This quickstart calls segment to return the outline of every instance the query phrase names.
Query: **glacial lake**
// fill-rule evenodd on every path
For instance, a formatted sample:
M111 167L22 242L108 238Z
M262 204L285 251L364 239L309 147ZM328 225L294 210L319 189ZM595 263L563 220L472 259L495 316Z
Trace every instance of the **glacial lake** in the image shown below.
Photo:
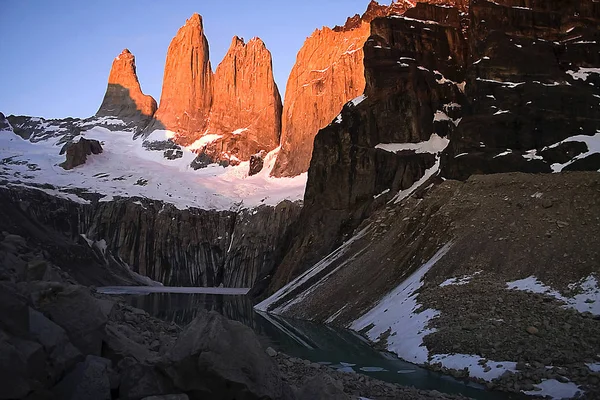
M142 309L157 318L184 326L194 319L200 310L213 310L232 320L241 322L254 330L263 344L292 356L328 365L336 369L351 373L361 373L382 380L423 389L436 390L446 393L460 394L477 399L497 399L526 398L523 396L485 391L482 386L475 383L464 383L448 376L433 372L401 360L389 353L375 350L359 335L351 331L305 321L286 319L273 315L256 312L249 298L241 294L233 294L230 289L210 288L160 288L135 287L129 288L109 287L97 289L102 293L118 295L131 306Z

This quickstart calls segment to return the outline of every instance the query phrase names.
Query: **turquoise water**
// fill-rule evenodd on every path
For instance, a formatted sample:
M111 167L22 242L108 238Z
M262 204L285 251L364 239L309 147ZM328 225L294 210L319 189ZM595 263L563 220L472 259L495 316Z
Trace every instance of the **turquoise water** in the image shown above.
M238 321L252 328L259 336L263 343L292 356L326 364L336 369L350 373L361 373L382 380L423 389L433 389L447 393L461 394L478 399L504 399L525 397L485 391L480 384L460 382L451 377L436 373L403 361L389 353L375 350L362 337L351 331L303 321L287 319L255 312L248 297L238 295L222 295L199 293L150 293L121 296L131 305L144 310L155 317L184 326L196 317L199 310L214 310L230 319Z

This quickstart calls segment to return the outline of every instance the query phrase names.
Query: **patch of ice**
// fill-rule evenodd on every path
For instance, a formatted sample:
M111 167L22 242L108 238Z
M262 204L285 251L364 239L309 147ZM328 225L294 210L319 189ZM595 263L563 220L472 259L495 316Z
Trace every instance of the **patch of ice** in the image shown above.
M187 148L190 150L196 150L203 149L207 145L217 140L222 137L222 135L216 134L206 134L199 139L194 142L189 146Z
M376 199L390 192L390 189L387 189L382 192L378 194L373 196L374 199Z
M350 101L354 106L356 106L363 102L367 97L364 94L357 97Z
M437 154L445 150L449 143L448 138L443 138L434 133L430 137L427 141L416 143L381 143L376 145L375 148L395 153L404 150L413 150L417 153L424 153Z
M455 277L448 279L438 286L443 287L453 285L463 285L467 284L476 276L482 273L484 271L477 271L471 275L465 275L461 277Z
M477 78L477 81L481 81L483 82L499 84L511 88L515 88L521 85L525 84L525 82L517 82L501 81L486 79L481 78Z
M533 149L526 152L526 153L522 155L523 157L524 158L529 161L536 160L543 160L543 157L537 155L537 150L535 149Z
M424 275L449 251L452 245L448 243L439 250L432 258L413 273L396 288L380 300L378 304L350 325L350 329L360 331L370 326L372 327L365 333L371 341L377 341L383 333L391 332L387 339L387 349L407 361L417 363L425 363L428 358L428 350L423 344L423 338L436 330L427 328L429 321L438 315L438 311L431 309L423 310L416 312L420 306L417 302L416 298L421 287Z
M346 264L349 260L343 262L319 281L309 286L299 293L289 297L288 296L293 293L299 291L306 283L326 269L330 264L344 256L352 244L364 236L370 227L370 225L368 225L354 236L308 270L290 282L275 293L254 307L257 311L269 312L277 314L282 313L295 304L300 302L311 293L319 288L327 278L336 272ZM275 308L271 307L276 303L281 303Z
M234 135L239 135L248 130L248 128L240 128L235 130L231 133Z
M384 368L380 367L361 367L360 370L364 372L387 372L388 370Z
M574 80L579 80L586 81L591 74L600 74L600 68L590 68L580 67L577 71L573 70L569 70L565 72L572 76Z
M551 296L565 303L565 307L573 308L581 312L589 312L595 315L600 315L600 291L597 279L593 274L578 282L573 283L569 285L569 289L577 293L571 297L567 297L555 290L539 281L536 277L532 276L519 280L507 283L508 289L524 291L543 294Z
M589 371L596 372L600 372L600 363L587 363L586 366L591 370Z
M494 156L493 158L496 158L504 156L511 154L512 154L512 150L508 149L507 150Z
M440 165L440 157L436 155L436 160L434 166L426 170L424 175L408 189L402 190L391 200L387 203L393 203L397 204L406 198L411 195L420 187L439 171Z
M487 361L486 365L491 368L486 372L485 365L479 364L481 357L476 355L458 354L437 354L432 357L431 363L441 363L444 367L454 369L461 370L465 368L469 368L469 376L483 379L487 381L491 381L499 377L507 371L516 371L516 362L504 361L500 362L496 361Z
M600 130L594 135L578 135L570 137L562 141L547 147L542 150L554 148L564 143L571 142L581 142L585 143L589 150L575 157L571 160L564 164L560 164L556 163L551 166L554 172L562 172L563 169L577 160L585 158L593 154L600 153Z
M564 383L554 379L550 379L546 380L543 380L542 383L534 385L540 390L523 391L526 395L549 397L553 399L561 399L572 398L582 391L579 386L572 382Z

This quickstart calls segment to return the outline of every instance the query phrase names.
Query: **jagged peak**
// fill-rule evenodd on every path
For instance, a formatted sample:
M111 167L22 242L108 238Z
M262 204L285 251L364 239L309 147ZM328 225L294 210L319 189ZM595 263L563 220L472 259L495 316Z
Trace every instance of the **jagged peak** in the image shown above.
M203 20L201 15L197 13L194 13L190 18L186 20L186 22L185 26L199 26L201 29L203 26Z

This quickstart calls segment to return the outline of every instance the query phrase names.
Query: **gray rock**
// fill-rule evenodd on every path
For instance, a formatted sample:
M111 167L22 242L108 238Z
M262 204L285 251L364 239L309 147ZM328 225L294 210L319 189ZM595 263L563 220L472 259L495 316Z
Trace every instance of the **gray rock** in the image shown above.
M230 321L215 312L203 312L187 326L171 349L161 361L161 367L173 380L176 387L187 393L193 392L197 397L205 397L217 400L222 399L241 398L249 400L262 398L283 399L285 388L278 369L272 358L266 354L252 330L238 322Z
M343 385L338 381L328 375L322 374L324 375L317 375L306 382L298 392L297 395L298 400L348 400L351 398L346 394L344 392Z
M27 265L27 279L31 281L38 280L44 280L48 266L47 262L42 259L31 260Z
M37 302L40 310L52 320L66 331L72 343L84 354L100 355L102 340L104 336L104 329L108 319L105 304L94 298L88 289L80 286L72 285L58 285L54 283L49 284L40 282L36 282L32 289L38 291ZM46 293L45 288L49 288L50 292Z
M9 337L0 330L0 389L0 399L9 399L22 398L30 392L31 386L27 370L27 363L18 349L9 341Z
M147 348L137 343L129 338L123 333L118 330L115 325L107 325L105 331L103 356L108 358L115 362L119 362L122 358L131 357L139 362L146 360L150 357L150 353Z
M56 397L65 400L78 400L82 399L91 400L111 400L110 370L111 364L110 360L94 356L87 356L84 362L78 364L72 372L65 376L65 378L54 387L53 391Z
M277 351L270 347L269 346L266 350L267 355L271 356L269 357L274 357L278 355Z
M29 308L27 304L27 299L17 292L15 286L7 282L0 282L0 328L4 330L8 333L17 336L24 336L29 330Z
M119 390L119 397L124 400L137 400L151 396L162 395L167 395L176 392L171 381L159 370L153 366L138 363L129 366L122 371L121 378L121 384Z
M43 346L51 361L53 368L47 372L52 379L56 378L76 364L79 360L83 359L83 355L70 341L67 334L63 329L36 310L29 309L29 318L30 334Z
M189 400L189 397L185 394L169 394L171 395L151 396L141 399L144 400Z

